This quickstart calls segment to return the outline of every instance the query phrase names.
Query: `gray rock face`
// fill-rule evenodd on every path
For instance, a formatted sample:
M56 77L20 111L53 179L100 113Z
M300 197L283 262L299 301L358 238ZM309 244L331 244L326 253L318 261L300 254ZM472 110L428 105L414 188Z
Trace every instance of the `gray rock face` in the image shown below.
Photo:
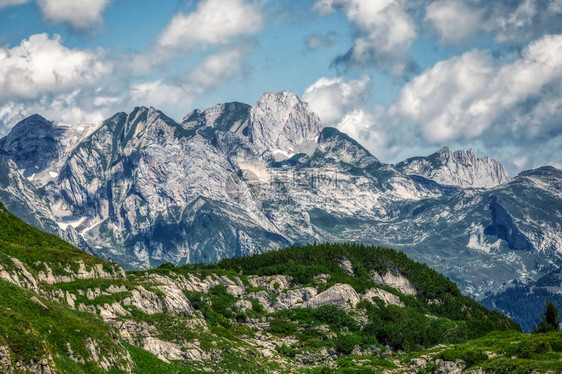
M265 93L251 110L248 128L249 140L261 151L278 152L291 155L302 152L306 152L308 148L313 147L322 127L319 117L308 109L308 105L300 100L294 93L285 91L278 93Z
M394 288L400 292L405 295L416 295L417 292L408 279L399 274L394 274L390 271L384 274L380 274L376 273L372 274L372 278L377 284Z
M18 170L16 163L9 159L0 158L0 199L5 206L14 214L33 226L45 231L61 235L63 234L56 223L56 219L49 205L38 192L32 182L23 176Z
M358 143L344 134L333 128L326 128L319 136L317 151L317 155L343 163L359 167L365 167L372 166L376 167L380 165L380 161L375 157L370 154L367 150Z
M234 102L226 104L219 104L203 111L196 110L184 117L180 123L185 129L193 131L207 127L223 131L230 131L236 133L242 132L247 126L251 106L241 103Z
M56 141L55 128L52 122L48 121L39 115L35 114L16 124L6 138L4 143L3 150L10 155L13 161L17 164L20 169L24 169L24 176L31 177L33 171L39 171L44 169L52 161L58 158L58 142Z
M66 124L48 121L40 115L36 114L21 121L13 127L11 131L2 141L0 153L6 153L17 165L18 169L22 170L23 175L36 185L40 187L57 178L61 167L61 163L77 145L97 128L100 124Z
M254 107L239 103L220 104L203 111L193 111L178 124L154 108L139 107L129 114L119 113L99 124L73 126L49 122L37 116L21 121L6 138L0 140L0 198L10 210L35 226L59 235L96 255L131 268L144 269L168 262L177 264L218 261L228 257L248 255L299 243L348 241L387 246L402 250L415 260L426 263L458 283L463 291L477 298L509 286L514 279L530 284L549 271L562 259L562 221L558 212L562 209L562 171L544 167L509 179L502 166L495 160L478 158L473 151L454 152L444 149L428 157L411 159L397 165L385 165L354 140L333 128L324 128L314 113L292 93L264 94ZM43 151L48 157L38 160L36 154Z
M146 337L143 341L143 348L147 351L152 353L162 360L166 362L181 360L201 362L210 358L208 353L204 352L201 348L193 344L189 347L180 346L180 345L153 337Z
M398 164L396 168L404 173L422 176L442 184L464 187L491 188L509 181L509 177L502 164L495 160L490 158L478 158L474 150L471 149L467 151L463 150L452 152L447 146L436 153L428 157L420 157L412 158Z
M401 307L405 306L398 296L387 291L378 288L374 288L369 290L363 295L362 294L362 299L369 301L373 301L373 298L378 298L382 300L386 305L393 305Z
M0 369L4 372L8 373L13 372L12 361L11 363L10 353L8 347L4 346L0 346Z
M348 259L344 258L345 259L340 260L339 265L341 269L345 271L348 275L353 275L354 273L353 267L351 263Z
M316 308L325 305L334 305L346 309L353 307L360 301L360 298L356 291L348 284L337 284L324 291L308 300L307 307L312 308Z

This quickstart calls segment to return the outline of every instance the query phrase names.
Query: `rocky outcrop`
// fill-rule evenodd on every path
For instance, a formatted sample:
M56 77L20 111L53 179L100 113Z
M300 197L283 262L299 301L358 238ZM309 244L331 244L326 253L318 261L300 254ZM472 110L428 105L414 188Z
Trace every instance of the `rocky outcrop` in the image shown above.
M341 269L345 271L348 275L353 275L354 273L353 267L351 263L348 259L344 258L339 261L339 265Z
M178 360L195 361L200 362L204 360L209 359L209 355L202 350L201 349L198 344L189 344L189 346L181 346L177 344L165 341L152 337L148 337L143 340L143 348L152 353L165 362L169 362L172 360Z
M348 284L336 284L325 291L318 294L307 301L306 306L310 308L316 308L325 305L334 305L346 309L355 307L360 300L360 298L356 291Z
M60 264L52 264L44 262L38 263L35 265L41 265L45 270L38 271L35 276L20 260L9 256L10 266L0 264L0 278L18 286L40 293L44 292L40 285L41 282L49 284L65 283L74 281L78 279L124 279L126 276L124 271L120 266L114 265L109 265L105 268L101 263L86 265L81 259L75 262L79 269L75 270L67 263L62 274L54 274L52 269L53 265L60 267ZM67 293L58 292L56 296L64 300L70 305L74 307L75 296Z
M308 304L306 303L311 300L318 295L318 291L314 288L310 287L306 287L287 291L279 294L278 298L276 303L274 303L273 308L276 310L286 309L298 307L303 307Z
M295 361L304 365L307 365L332 359L337 359L336 351L332 348L328 349L327 348L323 348L316 352L312 352L295 355Z
M405 295L416 295L417 292L408 279L400 274L395 274L389 271L384 274L373 273L371 277L377 284L394 288L400 292Z
M23 264L22 262L15 258L11 257L9 259L13 265L11 270L6 269L5 266L0 265L0 279L3 279L11 283L19 286L25 288L35 291L39 291L38 282L37 280L29 271Z
M56 374L55 365L51 355L48 356L39 360L31 360L27 362L12 362L10 351L7 346L0 346L0 371L7 374L24 372L38 374Z
M398 296L386 291L378 288L374 288L369 290L364 294L360 296L364 300L372 301L374 297L383 301L386 306L391 305L399 306L400 307L404 307L405 305Z
M13 372L12 362L11 361L9 348L5 346L0 346L0 369L2 372L9 373Z
M137 308L144 313L149 314L162 313L166 312L182 316L193 316L193 309L189 301L185 296L182 291L177 288L169 286L160 286L159 288L163 295L162 297L153 292L149 291L142 286L139 286L131 291L132 295L123 299L123 305L131 305Z
M251 286L256 287L262 287L266 289L271 292L280 292L287 289L297 286L297 284L293 281L291 277L282 275L275 275L277 276L257 277L249 277L249 281Z
M64 282L70 282L79 279L121 279L125 278L125 273L122 267L115 265L106 266L106 268L100 263L91 265L87 267L82 260L75 261L78 267L77 272L67 265L64 271L64 274L53 274L53 271L49 265L45 264L46 271L40 271L37 276L38 280L50 284L54 284Z
M88 338L86 342L86 349L90 352L92 360L102 369L106 371L117 368L123 372L128 373L132 373L132 369L130 363L131 359L128 354L124 357L120 356L116 356L110 352L104 351L103 353L100 348L99 343L95 339ZM124 361L127 364L123 364Z

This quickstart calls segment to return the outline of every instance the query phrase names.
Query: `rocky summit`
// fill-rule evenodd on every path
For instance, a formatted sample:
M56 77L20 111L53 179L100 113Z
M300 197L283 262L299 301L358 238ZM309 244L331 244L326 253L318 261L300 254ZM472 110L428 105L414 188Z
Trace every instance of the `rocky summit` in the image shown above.
M118 113L101 123L69 125L48 121L36 114L15 125L9 135L0 140L0 198L10 210L34 226L59 235L89 253L120 264L127 269L150 269L162 264L214 263L224 259L257 254L294 244L299 245L316 242L357 242L395 248L445 274L457 283L462 291L478 299L493 299L495 294L518 284L531 286L540 278L560 268L562 253L562 171L549 167L530 170L510 179L499 161L478 157L474 151L450 151L447 147L430 156L413 158L395 165L383 163L357 142L334 128L323 126L315 113L292 92L265 93L254 106L234 102L192 112L178 123L154 108L138 107L130 113ZM529 318L514 311L511 317L520 322Z
M491 188L509 181L509 177L502 164L494 159L488 158L478 158L474 150L471 149L467 151L461 150L453 152L446 146L434 154L427 157L419 157L411 158L396 165L397 169L404 173L422 176L435 181L443 185L451 185L466 188L470 187L487 188Z

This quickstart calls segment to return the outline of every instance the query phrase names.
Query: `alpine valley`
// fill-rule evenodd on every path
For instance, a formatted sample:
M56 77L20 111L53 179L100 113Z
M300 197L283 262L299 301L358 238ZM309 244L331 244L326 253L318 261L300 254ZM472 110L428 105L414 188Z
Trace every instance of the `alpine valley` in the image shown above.
M562 171L548 166L523 172L510 179L501 163L489 158L479 158L474 151L454 151L444 148L427 157L415 157L394 165L384 164L352 138L334 128L323 126L318 116L292 92L265 93L254 106L233 102L188 114L178 123L154 108L137 107L130 113L118 113L101 123L67 124L51 122L36 114L18 123L0 142L0 199L7 209L34 227L53 233L93 255L116 263L128 270L149 269L163 264L214 263L224 259L254 255L282 247L318 242L353 242L394 248L440 272L458 284L462 292L506 314L527 329L537 324L540 314L518 308L518 298L505 296L515 291L528 296L540 288L534 303L542 307L547 299L560 300L560 281L548 283L545 279L558 279L562 262Z

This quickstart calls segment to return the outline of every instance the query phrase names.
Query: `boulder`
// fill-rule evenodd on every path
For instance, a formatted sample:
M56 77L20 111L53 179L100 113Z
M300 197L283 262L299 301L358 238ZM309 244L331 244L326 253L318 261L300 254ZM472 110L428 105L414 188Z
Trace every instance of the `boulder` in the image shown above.
M337 284L311 298L306 304L307 307L316 308L325 305L334 305L345 308L355 307L360 300L360 298L356 291L348 284Z
M405 306L403 302L401 301L399 297L387 291L378 288L374 288L367 291L361 298L364 300L372 301L373 297L379 298L384 302L386 306L393 305L401 307Z

